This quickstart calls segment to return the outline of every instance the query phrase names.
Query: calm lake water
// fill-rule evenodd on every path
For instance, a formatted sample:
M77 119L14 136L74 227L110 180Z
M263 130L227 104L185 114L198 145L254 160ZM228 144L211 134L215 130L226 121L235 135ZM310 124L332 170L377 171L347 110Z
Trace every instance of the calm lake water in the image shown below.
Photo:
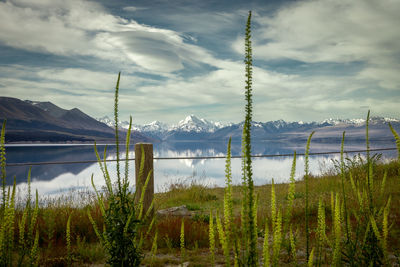
M94 180L99 189L105 183L97 163L80 163L78 164L36 165L32 166L32 190L38 189L39 194L43 197L53 197L65 194L75 189L85 189L92 190L90 178L94 173ZM177 160L154 160L155 192L166 191L171 183L190 183L195 182L211 186L225 186L225 159L181 159ZM33 162L76 161L96 160L93 145L67 145L10 145L6 146L7 163ZM226 142L178 142L176 143L160 143L154 145L154 157L183 157L206 156L224 156L226 152ZM253 162L254 180L256 185L271 183L272 178L277 183L288 182L293 157L254 158ZM252 143L253 154L267 154L272 155L293 154L294 149L299 153L304 153L305 144L292 144L267 141ZM26 183L29 166L10 167L6 167L7 175L7 184L12 184L13 177L16 177L20 196L26 192ZM332 159L340 159L339 153L332 155L326 155L310 156L310 170L312 174L318 174L333 167ZM340 151L340 144L325 144L312 143L310 152ZM241 183L241 159L232 159L233 184ZM304 174L304 156L297 156L296 179L301 179ZM345 150L360 150L365 149L365 143L361 141L345 145ZM388 142L371 143L371 148L396 147L390 139ZM108 145L107 159L116 159L115 146ZM240 143L232 143L232 155L240 155L241 148ZM112 178L116 178L116 163L112 162L107 164ZM396 151L379 152L387 159L396 158ZM130 161L130 179L132 186L134 183L134 161ZM134 148L132 144L129 157L134 158ZM101 156L103 153L104 146L98 146Z

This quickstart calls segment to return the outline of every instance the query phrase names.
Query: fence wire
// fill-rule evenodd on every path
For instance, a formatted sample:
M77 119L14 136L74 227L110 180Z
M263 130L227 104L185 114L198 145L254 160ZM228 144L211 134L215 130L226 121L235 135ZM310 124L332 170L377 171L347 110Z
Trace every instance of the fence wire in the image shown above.
M96 163L99 161L97 160L87 160L85 161L66 161L44 162L30 162L10 163L6 163L6 166L10 167L21 166L47 165L68 164L94 163ZM189 157L191 156L185 157L153 157L154 160L175 160L190 159L194 160L199 159L225 159L226 155L222 156L197 156ZM293 153L288 154L271 154L251 155L252 158L263 158L286 157L292 157ZM310 156L317 155L325 155L340 154L340 151L331 151L327 152L315 152L309 153ZM369 149L370 152L379 151L388 151L397 150L397 148L378 148L376 149ZM369 150L347 150L343 153L361 153L366 152ZM101 159L102 162L116 162L118 159ZM306 153L296 153L297 156L304 156ZM231 158L242 158L242 156L231 156ZM134 161L136 158L129 158L128 161ZM119 161L124 161L127 159L119 159Z

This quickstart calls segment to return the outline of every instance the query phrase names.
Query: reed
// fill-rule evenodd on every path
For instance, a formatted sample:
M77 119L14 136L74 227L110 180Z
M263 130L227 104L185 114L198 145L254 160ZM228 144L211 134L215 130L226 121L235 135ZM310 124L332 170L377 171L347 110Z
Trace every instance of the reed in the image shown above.
M255 198L254 191L254 184L252 174L251 143L251 133L252 111L252 53L251 30L251 18L252 14L250 10L249 12L246 26L245 37L245 78L246 76L245 97L246 102L245 111L244 133L242 138L244 139L244 162L244 171L247 189L246 205L248 229L244 229L247 231L248 254L246 256L246 261L248 266L256 266L258 261L257 258L257 243L255 215L254 213L253 215Z
M0 215L1 222L0 227L0 264L6 266L12 262L11 254L12 248L9 247L10 244L8 240L9 234L9 229L8 231L9 226L14 218L10 218L9 209L9 201L10 203L9 190L7 194L6 183L6 175L5 164L6 160L5 155L5 148L4 144L5 138L5 129L6 121L4 120L3 122L0 139L0 161L2 176L2 201Z
M273 257L272 255L273 261L273 265L275 266L279 266L279 262L281 246L282 242L282 217L281 210L279 209L276 217L274 222L273 223L274 227L273 232L273 243L272 247L273 251Z
M305 182L305 221L306 249L306 258L308 261L309 257L309 253L310 239L309 234L310 236L309 223L309 180L309 154L311 139L314 133L314 131L309 135L306 146L305 161L305 174L304 178Z
M67 221L66 230L66 236L67 254L67 264L68 266L72 266L72 256L71 239L71 214L70 214Z
M108 254L108 258L107 263L114 266L139 266L143 257L142 251L143 237L143 232L141 232L139 241L136 235L140 229L140 223L148 220L151 214L150 209L144 212L143 207L143 203L144 193L150 177L150 172L142 188L138 205L136 207L134 201L136 192L134 193L129 192L128 170L125 169L125 177L121 179L120 169L118 125L118 97L120 77L119 72L115 93L114 109L115 127L116 135L115 133L117 152L117 188L113 188L106 162L104 162L100 158L95 144L95 153L106 184L106 188L105 195L99 192L94 183L92 174L92 185L95 191L99 205L101 213L104 219L103 231L102 233L88 210L88 216L95 232ZM131 119L126 138L125 168L129 167L128 163L132 119ZM143 173L143 163L139 173ZM142 149L142 161L144 161L143 148ZM154 222L150 224L149 229L154 225ZM106 155L106 147L103 154Z
M157 245L158 232L156 231L153 241L150 253L151 255L151 259L150 266L153 266L154 258L156 257L157 251L158 246Z
M181 258L181 262L183 265L183 261L184 263L186 257L185 244L185 232L184 219L182 219L181 224L180 241Z
M210 211L209 228L209 248L211 256L211 266L214 266L215 264L215 233L213 221L214 221L212 211Z
M314 249L313 247L309 256L308 262L307 266L308 264L308 267L312 267L314 262Z
M290 225L289 233L290 251L290 255L291 259L295 266L297 266L297 257L296 246L295 235L293 233L292 229L292 225Z
M397 160L399 165L398 174L400 178L400 137L396 131L394 129L390 123L388 124L393 135L395 139L396 146L397 148L398 156Z
M264 234L263 249L263 266L265 267L269 267L270 265L270 260L269 235L269 231L268 222L266 219L265 226Z
M316 234L317 240L316 250L317 258L317 265L320 266L322 259L322 253L324 246L327 242L326 231L325 208L325 207L321 198L320 197L318 205L317 226Z
M232 247L232 235L235 233L232 233L233 229L233 214L232 185L232 181L231 158L231 138L229 138L227 152L227 157L225 166L226 166L225 170L226 186L224 192L224 221L225 231L226 247L224 251L228 267L230 263L230 251Z

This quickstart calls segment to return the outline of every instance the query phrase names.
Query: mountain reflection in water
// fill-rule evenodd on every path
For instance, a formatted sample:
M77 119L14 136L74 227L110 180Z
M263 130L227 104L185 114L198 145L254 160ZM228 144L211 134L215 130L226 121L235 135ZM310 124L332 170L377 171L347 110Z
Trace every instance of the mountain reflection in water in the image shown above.
M70 189L85 188L92 190L90 178L93 172L96 186L100 187L104 185L104 180L97 163L79 163L75 164L33 165L31 169L32 185L33 190L37 188L41 196L57 196ZM168 189L168 185L176 182L189 183L194 181L211 186L224 186L225 159L179 159L177 160L154 160L155 191L160 192ZM6 153L7 163L34 162L60 162L96 160L94 146L90 145L19 145L19 146L6 146ZM165 142L154 145L154 157L186 157L209 156L224 156L226 152L226 142ZM254 158L253 163L254 180L256 184L270 183L273 177L276 183L288 182L293 157L274 157L272 158ZM295 149L299 153L304 153L304 144L265 141L259 141L252 144L253 154L257 155L264 154L273 155L292 154ZM7 174L7 184L11 185L15 176L19 188L25 188L26 184L29 166L9 166L6 168ZM332 158L339 159L340 155L310 156L310 169L312 174L318 174L325 169L332 167ZM311 152L339 151L340 147L339 143L325 144L311 143ZM237 184L241 182L241 159L232 159L233 182ZM301 179L304 174L304 156L297 156L296 179ZM345 146L345 150L361 150L365 147L363 142L354 142ZM116 153L115 145L107 145L106 159L116 159ZM241 143L232 143L232 155L241 155ZM109 162L108 167L112 179L116 177L116 162ZM391 147L395 145L391 141L386 143L371 143L371 148L384 147ZM134 185L134 161L130 161L130 166L129 170L131 185ZM396 151L385 151L384 156L388 158L396 158ZM98 145L99 154L103 158L104 145ZM129 157L134 158L134 149L132 144ZM125 151L124 147L120 147L120 151ZM121 158L125 157L124 153L121 153Z

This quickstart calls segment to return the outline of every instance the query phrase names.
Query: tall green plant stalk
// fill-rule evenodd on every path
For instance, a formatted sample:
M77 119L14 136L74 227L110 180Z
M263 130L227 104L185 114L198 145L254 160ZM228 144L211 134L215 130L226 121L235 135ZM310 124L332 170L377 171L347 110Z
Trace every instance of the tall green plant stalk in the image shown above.
M5 166L6 164L6 160L5 153L6 155L5 148L5 136L6 120L3 120L2 129L1 128L0 147L0 161L1 169L2 189L2 203L0 212L4 213L6 200L6 170Z
M250 10L249 12L246 26L245 39L245 78L246 76L245 85L245 98L246 102L245 109L244 134L242 138L244 139L244 171L247 183L247 207L248 227L247 231L248 239L248 245L247 266L257 266L257 236L255 236L256 230L256 226L254 210L255 195L254 194L254 184L252 176L251 142L251 133L252 111L252 53L251 30L251 18L252 14Z
M270 265L270 259L269 242L269 233L268 220L266 220L265 223L265 230L263 246L263 267L269 267Z
M232 243L233 227L233 212L232 189L232 182L231 159L231 138L229 138L228 142L227 155L225 167L226 186L224 192L224 217L225 237L225 241L224 252L226 260L226 265L230 267L230 252L232 247Z
M293 159L290 176L290 180L288 192L287 197L288 202L287 203L287 212L286 212L284 228L286 230L288 225L290 222L292 215L294 201L295 195L295 181L296 161L296 151L294 151Z
M151 261L150 266L153 266L153 262L155 257L157 253L157 247L158 249L157 245L158 231L156 231L153 241L151 249Z
M151 171L148 175L144 185L139 185L142 193L139 199L138 205L135 205L135 195L137 191L134 193L129 192L128 170L125 169L125 176L121 180L120 167L118 125L118 94L119 88L120 74L119 72L115 93L115 103L114 108L115 128L117 152L117 188L113 189L111 178L109 174L105 160L106 147L104 151L104 162L100 158L95 145L95 153L106 184L106 191L104 195L98 191L93 181L93 174L92 177L92 185L95 191L100 208L101 213L104 219L103 231L100 231L89 210L88 215L95 232L108 254L107 263L113 266L139 266L143 257L141 248L143 243L143 233L140 234L140 239L137 238L140 225L140 222L148 220L151 214L150 209L143 213L143 200L147 185L151 175ZM132 120L130 118L130 125L127 133L126 140L125 168L129 167L127 162L129 159L129 150ZM147 236L154 224L153 219L148 227L146 235ZM143 174L144 164L141 163L139 173ZM143 151L142 149L142 160L144 160Z
M72 266L72 257L71 240L71 214L70 214L67 221L66 230L66 235L67 253L67 262L68 266Z
M211 266L214 266L215 262L215 233L213 221L213 215L211 210L210 212L209 229L209 247L211 255Z
M282 218L281 209L279 209L275 220L273 224L274 225L273 234L273 262L274 266L279 266L279 260L281 247L282 241Z
M320 266L321 264L322 256L322 252L323 248L326 243L327 239L326 234L325 211L325 207L321 198L319 200L317 222L318 222L317 227L316 236L317 234L317 245L316 249L317 257L317 265Z
M345 230L346 232L346 243L350 242L349 226L347 218L348 218L348 214L346 197L345 186L344 187L345 179L345 172L344 153L344 146L345 134L345 130L342 135L341 150L340 156L341 162L341 168L340 166L341 172L341 182L343 199L344 209Z
M182 219L181 224L180 241L181 257L181 262L183 265L183 261L184 263L186 257L185 246L185 234L184 230L185 228L184 223L184 219Z
M334 211L334 240L333 263L334 266L339 266L341 262L341 240L342 236L341 229L342 220L341 215L341 210L340 199L338 194L336 194L335 206Z
M120 160L119 151L119 133L118 122L119 124L118 117L118 96L119 92L120 74L121 74L119 71L117 82L115 89L114 106L114 121L115 131L116 151L116 156L117 162L116 166L117 172L117 181L118 187L119 197L123 198L122 193L123 191L121 185L120 165L119 164Z
M309 190L308 186L309 174L309 152L311 140L312 137L315 132L313 131L310 135L307 141L305 157L305 177L304 175L305 183L305 211L305 215L306 245L306 256L307 262L309 259L309 237L310 233L309 226Z
M2 182L2 202L0 212L0 266L12 266L14 263L14 247L15 225L16 220L15 209L16 185L16 177L14 177L13 185L6 188L6 171L5 167L6 165L5 142L5 132L6 120L4 120L2 126L0 137L0 159Z
M398 156L397 160L399 165L398 174L400 177L400 137L396 131L394 129L390 123L389 122L389 126L392 133L395 139L395 141L397 149Z

